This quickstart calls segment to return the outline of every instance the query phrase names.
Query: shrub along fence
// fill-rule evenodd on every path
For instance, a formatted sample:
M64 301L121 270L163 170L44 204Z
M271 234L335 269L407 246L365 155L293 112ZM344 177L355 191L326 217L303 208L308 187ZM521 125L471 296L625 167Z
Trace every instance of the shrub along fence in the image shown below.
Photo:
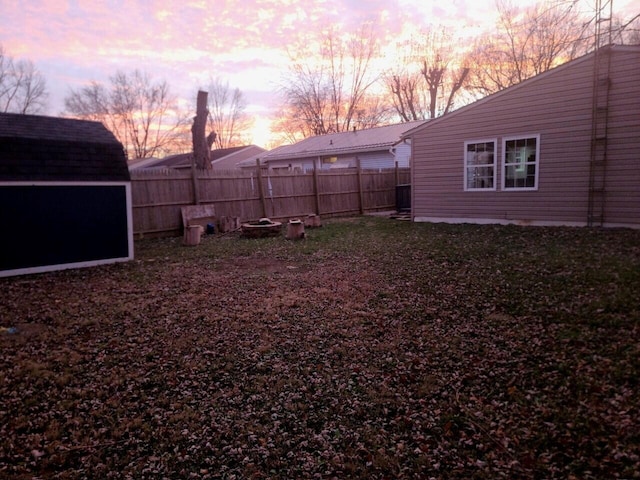
M285 219L305 216L313 213L326 217L395 209L395 191L398 184L409 183L410 168L397 168L368 170L357 168L349 169L317 170L306 172L263 171L259 169L219 171L159 170L133 170L131 174L134 234L141 236L149 234L179 234L182 230L181 206L213 203L216 217L239 217L242 222L265 217L276 219Z

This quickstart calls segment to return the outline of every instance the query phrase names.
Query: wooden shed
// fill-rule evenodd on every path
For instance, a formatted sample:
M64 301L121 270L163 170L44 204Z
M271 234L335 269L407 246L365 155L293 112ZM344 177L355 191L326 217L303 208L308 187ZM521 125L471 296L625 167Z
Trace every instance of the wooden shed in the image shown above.
M130 177L122 144L99 122L39 116L0 113L0 253L0 277L97 265L133 259L133 239Z
M420 126L404 134L412 143L412 216L415 221L459 223L511 223L527 225L556 225L622 227L640 228L640 46L609 46L558 67Z

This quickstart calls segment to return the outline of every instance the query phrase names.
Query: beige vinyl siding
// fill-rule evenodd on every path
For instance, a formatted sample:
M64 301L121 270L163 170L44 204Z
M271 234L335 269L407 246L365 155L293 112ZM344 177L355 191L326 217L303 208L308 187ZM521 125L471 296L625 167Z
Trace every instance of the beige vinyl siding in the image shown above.
M442 219L448 221L484 221L489 220L524 223L585 224L587 219L592 101L592 57L586 57L551 71L427 124L413 134L412 200L413 216L419 219ZM640 133L638 126L640 119L640 72L638 68L640 48L633 51L613 51L611 76L609 136L609 155L605 223L640 224L640 164ZM539 170L537 191L502 191L503 162L502 139L506 137L540 135L540 153L537 166ZM497 138L496 191L464 191L464 141Z
M635 219L635 223L640 223L640 79L640 59L638 54L620 52L618 61L612 63L612 76L616 81L612 83L609 111L610 113L608 141L608 156L606 186L607 196L605 202L605 219L608 224L627 224Z

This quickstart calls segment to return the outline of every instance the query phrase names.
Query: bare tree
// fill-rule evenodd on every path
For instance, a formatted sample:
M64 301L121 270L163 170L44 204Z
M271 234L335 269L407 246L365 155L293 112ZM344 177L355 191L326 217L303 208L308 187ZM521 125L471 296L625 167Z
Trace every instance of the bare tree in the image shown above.
M48 95L45 78L41 75L30 60L16 60L5 54L0 44L0 111L24 114L34 114L43 113L47 107Z
M395 116L395 112L384 95L365 95L360 103L360 108L354 112L354 117L355 121L352 125L352 129L356 127L363 129L371 128L382 125L393 123Z
M297 110L290 106L285 105L280 107L274 116L274 121L272 122L271 131L277 137L276 144L293 144L305 138L315 135L310 126L299 114Z
M304 50L292 56L292 64L281 90L284 101L283 109L295 118L295 122L289 122L288 127L295 126L299 134L306 136L346 131L356 127L362 128L377 123L383 115L384 108L379 101L372 99L371 88L377 80L372 64L378 49L378 43L371 25L364 25L356 33L339 36L335 28L323 33L316 43L320 45L319 52ZM315 44L312 40L307 44Z
M457 50L456 42L450 33L442 27L427 30L420 38L408 41L399 49L405 51L396 67L391 69L385 74L384 82L397 114L404 121L420 120L444 115L454 108L467 79L470 70L460 63L462 56Z
M468 58L468 63L471 68L470 86L478 95L482 96L493 93L513 85L586 53L591 44L588 33L589 25L582 16L577 7L577 0L557 0L539 3L529 8L521 9L502 1L497 2L499 17L496 33L481 35Z
M421 77L419 71L411 71L404 67L402 69L389 72L385 75L385 84L389 92L395 110L403 122L426 119L427 115L426 102L424 98L424 92L421 88Z
M612 27L613 32L612 33L614 43L619 43L625 45L640 45L640 14L637 14L628 19L618 18L614 19Z
M176 98L171 94L167 82L152 83L150 76L142 72L136 70L130 74L118 72L110 78L109 88L95 81L88 86L72 92L65 98L65 113L80 118L101 121L109 128L124 146L130 158L143 158L160 155L171 150L171 145L177 136L185 134L185 117L178 112Z
M253 122L245 112L247 104L242 92L237 88L231 89L228 82L223 82L219 77L211 80L208 92L209 94L209 125L211 130L216 133L215 148L219 149L242 145L247 142L249 131L253 127Z

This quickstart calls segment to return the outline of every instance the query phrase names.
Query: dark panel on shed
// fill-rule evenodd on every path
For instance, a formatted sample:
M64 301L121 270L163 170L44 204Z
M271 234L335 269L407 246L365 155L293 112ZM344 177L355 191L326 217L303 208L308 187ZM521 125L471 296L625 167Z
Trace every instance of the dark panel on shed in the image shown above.
M124 185L94 185L88 186L50 185L21 185L0 187L0 223L3 233L0 237L0 270L8 270L129 257L127 218L126 189Z

